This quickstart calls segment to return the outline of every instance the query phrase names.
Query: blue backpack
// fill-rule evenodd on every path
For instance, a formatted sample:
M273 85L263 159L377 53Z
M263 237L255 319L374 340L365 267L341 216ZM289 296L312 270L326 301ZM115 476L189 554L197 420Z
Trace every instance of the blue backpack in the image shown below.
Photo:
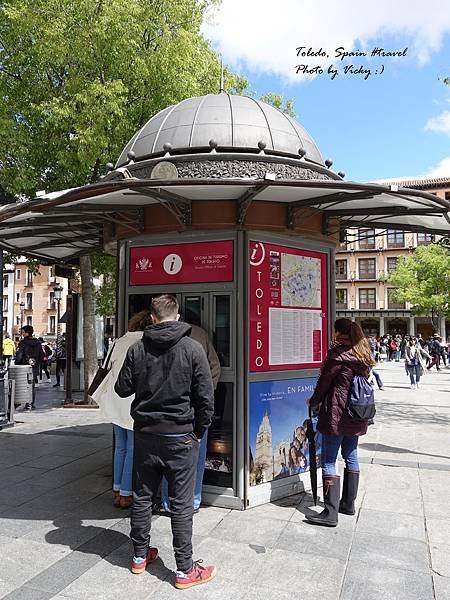
M376 413L374 393L373 387L369 382L367 378L361 375L355 375L352 380L349 396L346 409L348 416L355 422L367 423L373 419Z

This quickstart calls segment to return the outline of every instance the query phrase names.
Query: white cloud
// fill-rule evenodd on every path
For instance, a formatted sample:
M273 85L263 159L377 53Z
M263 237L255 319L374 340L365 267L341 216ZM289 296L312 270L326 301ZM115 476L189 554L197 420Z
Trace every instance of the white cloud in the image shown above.
M436 166L430 168L422 177L450 177L450 157L442 159Z
M316 50L323 48L335 62L334 49L343 45L347 51L372 50L373 46L382 46L387 50L402 50L408 45L408 55L421 65L440 48L444 35L450 31L450 9L448 0L361 0L241 0L222 0L221 4L203 27L203 31L223 55L225 61L236 68L244 64L250 71L272 73L294 81L302 80L295 72L295 66L306 61L297 59L296 48L300 46L312 47ZM308 58L308 63L312 66L329 59ZM376 59L378 63L384 62L387 68L387 60ZM388 59L398 61L407 59Z
M443 133L450 135L450 111L446 110L439 115L428 120L425 126L425 130L434 131L434 132Z

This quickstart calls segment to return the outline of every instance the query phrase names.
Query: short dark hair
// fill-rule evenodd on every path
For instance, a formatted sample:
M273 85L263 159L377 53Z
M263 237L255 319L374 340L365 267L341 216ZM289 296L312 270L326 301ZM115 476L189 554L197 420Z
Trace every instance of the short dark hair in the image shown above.
M29 325L25 325L21 328L26 334L31 335L33 335L34 331L34 330L33 326Z
M179 305L177 300L175 296L169 294L166 294L153 298L151 305L151 312L158 321L170 319L175 319L179 311Z

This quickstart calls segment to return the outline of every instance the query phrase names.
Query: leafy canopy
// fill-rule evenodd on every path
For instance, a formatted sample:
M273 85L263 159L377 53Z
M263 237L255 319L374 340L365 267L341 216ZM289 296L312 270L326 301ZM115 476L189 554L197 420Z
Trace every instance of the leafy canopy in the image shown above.
M388 282L396 288L392 295L399 301L411 303L413 314L434 314L442 316L450 316L450 253L447 249L435 244L431 244L427 246L419 246L412 255L398 259L396 270L389 275Z
M187 97L218 91L220 80L220 65L216 55L199 32L202 19L211 2L207 0L63 0L6 0L0 4L0 166L0 183L13 193L31 196L40 188L48 191L81 185L97 179L101 166L115 159L133 134L156 112ZM243 91L248 81L225 70L225 83L228 90Z

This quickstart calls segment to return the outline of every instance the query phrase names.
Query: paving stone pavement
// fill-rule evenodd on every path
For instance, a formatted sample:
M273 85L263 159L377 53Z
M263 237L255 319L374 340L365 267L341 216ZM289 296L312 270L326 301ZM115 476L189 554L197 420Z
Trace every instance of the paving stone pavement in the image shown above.
M44 383L38 389L37 410L31 413L17 412L17 425L0 433L0 598L11 600L115 600L119 597L130 597L136 600L167 600L177 597L214 600L300 600L312 595L321 600L450 600L450 434L450 369L425 375L421 390L410 391L402 364L381 364L380 369L386 390L377 392L377 421L360 443L362 470L357 516L341 516L338 528L320 528L305 523L304 514L314 509L308 493L241 512L211 507L202 508L194 522L194 556L217 565L218 577L209 584L181 592L173 588L174 561L171 547L170 520L162 516L153 520L153 541L160 548L160 558L140 577L128 572L131 553L128 512L112 507L110 491L112 427L102 422L97 410L60 408L63 393Z

